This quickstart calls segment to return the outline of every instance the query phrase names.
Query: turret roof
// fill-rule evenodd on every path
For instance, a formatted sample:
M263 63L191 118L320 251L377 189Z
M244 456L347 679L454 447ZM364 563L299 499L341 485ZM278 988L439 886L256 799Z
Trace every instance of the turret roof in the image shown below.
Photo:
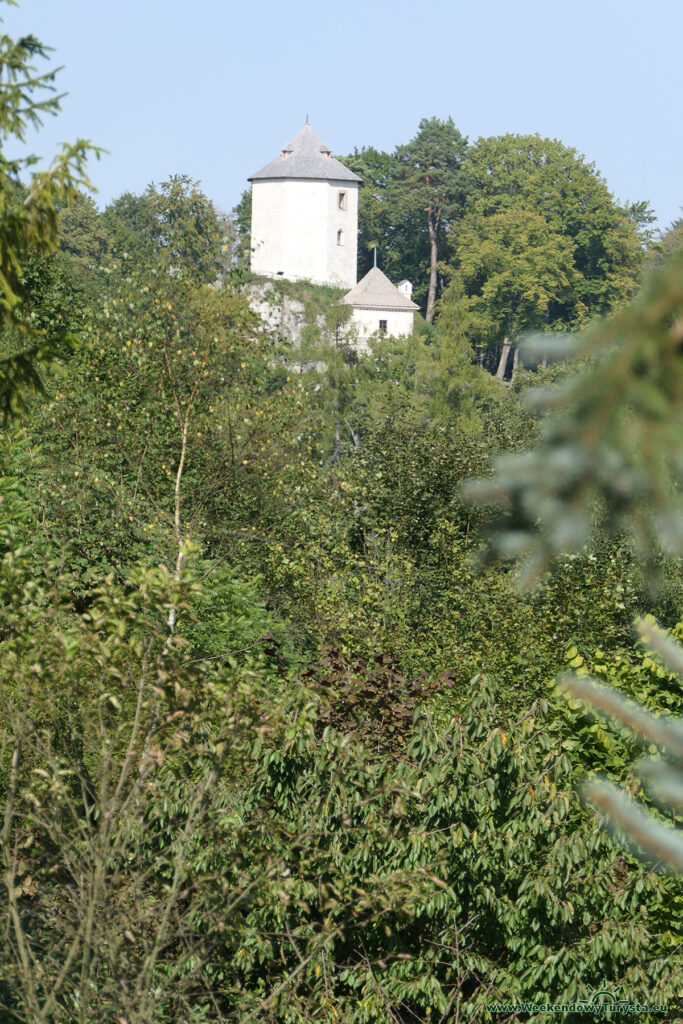
M343 302L349 305L381 309L409 310L413 311L419 309L418 305L398 290L378 267L373 267L343 298Z
M361 182L360 178L332 156L331 151L317 135L310 125L306 124L284 148L278 157L250 176L249 181L265 179L308 179Z

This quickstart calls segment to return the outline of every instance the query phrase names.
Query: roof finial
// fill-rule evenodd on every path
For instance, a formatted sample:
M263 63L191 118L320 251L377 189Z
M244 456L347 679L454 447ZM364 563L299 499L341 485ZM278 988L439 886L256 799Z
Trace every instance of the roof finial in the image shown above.
M307 112L306 117L305 125L309 125L309 116Z
M377 245L373 246L373 265L375 269L377 266Z

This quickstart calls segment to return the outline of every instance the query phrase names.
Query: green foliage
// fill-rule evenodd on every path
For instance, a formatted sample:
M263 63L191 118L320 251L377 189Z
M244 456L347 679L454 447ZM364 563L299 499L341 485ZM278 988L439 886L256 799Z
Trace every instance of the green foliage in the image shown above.
M516 720L507 714L486 680L474 680L463 713L440 724L424 715L392 758L367 754L352 738L323 725L328 715L339 716L339 698L333 690L329 713L323 701L321 722L304 704L278 746L256 742L253 791L247 796L251 842L266 842L278 871L258 884L238 949L223 948L240 977L239 1013L248 1020L250 1011L265 1020L378 1022L397 1017L421 1021L458 1015L487 1019L484 1003L497 999L570 1000L605 978L635 992L673 1000L675 987L666 960L673 937L653 941L652 925L665 932L673 923L666 906L677 887L625 858L572 796L569 758L554 749L546 731L553 712L541 701ZM356 665L328 664L347 699L356 691L361 703L369 680L363 666L354 691ZM400 686L392 694L397 710L406 706ZM385 717L391 718L392 695L387 695Z
M174 175L157 190L151 185L146 193L151 203L153 218L152 240L156 250L170 270L190 274L199 281L213 283L224 265L220 249L224 241L225 228L212 203L199 188L199 184L182 175Z
M534 582L560 551L578 550L587 544L594 529L595 507L598 502L608 530L630 532L639 555L652 575L661 543L680 557L682 510L680 499L681 437L680 433L682 312L681 255L677 254L650 276L640 296L627 310L590 332L581 350L595 359L595 365L552 396L558 414L549 420L540 447L522 456L499 463L495 480L470 486L469 494L477 500L506 500L514 513L512 527L499 533L498 546L509 554L529 553L522 581ZM681 781L683 774L683 730L680 718L669 721L652 716L605 687L576 679L565 682L569 692L631 731L635 739L660 757L641 766L654 788L676 811L681 807ZM679 873L683 872L683 844L678 832L664 827L656 815L648 814L609 782L595 782L585 788L591 800L608 813L612 824L623 829L634 845ZM648 624L640 630L667 667L680 677L683 667L683 651ZM609 751L610 745L602 728L594 729ZM572 665L583 661L574 647ZM529 529L535 519L539 528L533 534Z
M560 296L550 311L550 323L561 317L568 326L590 316L602 315L627 301L636 287L643 261L641 242L633 218L616 204L604 181L592 165L574 150L557 141L531 136L508 135L479 141L469 149L465 164L470 190L467 214L487 218L519 209L543 217L550 229L571 245L576 278L574 286L568 296Z
M267 650L281 658L272 630L278 626L274 616L266 607L257 585L258 581L247 581L239 578L233 569L204 562L195 566L194 571L210 579L210 588L194 598L191 608L192 613L188 621L180 624L180 634L189 642L188 651L194 658L216 660L233 665L265 663Z
M609 653L600 647L594 649L582 644L582 654L576 644L570 644L565 653L566 670L575 674L578 679L593 680L620 693L632 703L636 703L657 716L677 711L681 706L680 686L675 675L664 668L656 654L641 642L621 649L613 648ZM563 727L563 748L574 752L578 770L582 772L599 769L613 773L616 778L627 780L630 769L639 748L637 739L632 732L614 720L595 721L595 716L586 713L585 704L573 699L568 706ZM673 629L673 636L681 636L680 624ZM648 624L655 625L650 615Z
M133 572L122 587L108 581L95 593L87 615L76 615L52 565L37 579L25 557L6 555L0 567L0 588L4 617L0 656L0 698L4 732L0 754L2 897L4 911L0 928L0 997L4 1020L69 1023L122 1017L142 1022L157 1020L160 1010L189 1020L197 989L206 990L192 962L201 963L202 943L184 945L200 900L214 883L192 863L199 842L220 843L224 831L219 780L245 769L256 726L255 680L223 668L219 679L211 662L188 658L184 641L170 637L164 622L169 604L185 619L198 589L185 579L174 587L165 571ZM239 904L246 894L238 885L225 895Z
M658 266L662 261L671 257L683 247L683 218L677 218L670 226L667 230L662 232L656 242L651 248L650 261L654 266Z
M468 142L456 128L452 118L444 120L433 117L421 119L416 136L407 144L397 148L397 157L403 169L405 190L411 204L434 212L436 229L448 223L456 211L458 202L462 202L465 186L465 179L461 170Z
M8 387L18 408L17 366L51 395L0 442L0 857L0 1016L27 1024L270 1021L274 1024L490 1019L485 1003L515 999L570 1001L605 980L637 999L672 1003L681 886L624 855L573 791L599 769L663 821L677 752L656 739L681 699L656 638L634 653L629 622L649 606L621 530L651 503L653 529L677 521L680 271L673 261L634 308L585 340L581 381L567 380L571 363L524 372L506 389L483 368L506 336L553 328L555 356L567 349L560 332L625 301L640 271L648 205L616 206L595 170L562 144L518 136L467 145L452 122L431 118L394 155L366 149L346 160L361 176L361 263L375 243L392 278L410 276L432 302L447 277L438 325L419 322L411 338L374 338L368 353L357 352L339 291L302 282L267 283L277 329L267 328L248 308L266 289L242 267L250 224L248 192L228 222L193 181L181 175L114 201L102 215L75 187L79 162L63 165L39 226L13 164L0 231L19 253L3 331ZM518 594L509 567L478 568L479 532L495 513L463 501L462 481L488 475L498 455L506 455L504 489L548 573L534 594ZM633 725L633 699L647 705L656 794L629 772L639 741L625 727L594 721L581 702L556 701L551 680L566 664L622 690ZM680 617L680 563L655 555L670 581L656 610L670 626ZM81 338L64 371L37 368L32 347ZM13 55L29 96L51 82L27 67L35 42ZM542 416L523 403L532 381L560 385ZM17 113L8 76L9 126L53 109L54 99ZM292 309L302 310L296 347L289 331Z
M419 303L426 302L426 319L431 322L437 287L437 265L439 250L450 222L462 206L466 189L462 167L467 141L459 132L451 118L443 120L434 117L422 119L415 137L409 143L397 147L393 155L380 152L371 147L342 158L343 162L363 178L359 198L359 277L371 268L371 247L378 245L380 252L380 264L388 275L397 278L410 277L416 287L415 299Z
M455 292L465 287L457 316L476 346L492 349L491 362L507 334L515 344L515 334L533 326L572 328L625 303L639 282L652 214L647 202L618 207L601 176L579 154L559 142L534 136L506 136L481 140L468 148L451 120L424 119L414 139L391 154L367 148L344 157L344 162L363 178L359 204L359 276L370 268L372 246L379 246L381 264L391 278L408 277L416 284L416 301L427 304L427 320L432 320L427 276L435 296L441 293L444 274L456 275L445 305L452 305Z
M524 582L537 580L557 553L582 550L594 530L596 499L600 501L603 522L612 533L629 528L642 557L651 561L661 545L680 554L682 512L679 490L681 447L679 423L683 366L680 347L683 292L681 285L681 258L665 264L657 275L652 275L636 301L624 311L590 331L578 348L579 354L595 358L595 365L560 388L539 396L536 403L554 411L545 422L541 444L534 450L498 463L494 480L471 487L468 493L479 500L504 501L512 513L507 530L497 539L498 548L508 554L530 554L522 569Z
M429 247L429 259L428 263L429 285L426 304L425 317L428 323L432 322L437 294L437 270L442 236L455 215L463 206L468 180L462 170L467 141L456 128L451 117L444 121L434 118L421 120L417 134L409 143L397 148L396 155L400 167L398 187L391 199L399 208L420 209L425 216Z
M558 714L541 699L518 714L483 676L458 694L453 671L434 681L406 679L387 658L345 659L334 653L304 674L305 690L268 683L266 666L196 656L196 646L227 612L232 635L243 637L266 622L249 592L224 576L205 596L186 578L175 586L164 571L134 572L121 587L105 582L85 615L77 615L48 564L43 580L34 579L26 562L9 555L1 565L0 590L7 626L0 648L4 733L0 778L5 806L1 839L8 909L0 944L4 1005L11 1019L72 1023L75 1004L90 1017L126 1016L144 1023L160 1019L230 1019L383 1021L390 1010L426 1020L454 1009L484 1017L483 1005L493 999L571 999L606 977L638 997L674 998L667 960L675 929L675 885L624 859L572 796L572 762L555 741ZM164 627L169 604L176 610L194 647ZM205 615L214 597L213 620Z
M238 264L247 270L250 262L251 239L252 194L250 189L243 192L239 202L233 209L232 214L236 231L235 248L235 256Z
M35 165L37 157L12 158L4 152L5 144L24 143L28 129L38 129L45 114L55 115L59 110L59 97L53 95L56 72L37 73L33 60L47 57L47 49L32 35L15 41L3 33L0 37L0 137L4 146L0 156L0 331L4 334L11 327L20 337L22 343L0 357L0 407L5 420L24 411L28 394L44 391L41 371L54 361L66 338L59 332L40 331L22 317L22 306L27 294L25 271L27 257L31 253L39 259L57 248L57 211L67 204L78 186L90 187L84 168L88 152L98 152L84 140L64 146L49 170L33 171L25 188L20 182L21 175Z
M451 226L449 271L452 280L442 299L441 318L459 325L492 371L503 353L497 375L503 375L509 346L515 346L522 333L532 330L555 332L570 329L625 303L637 286L644 255L637 224L649 216L647 204L632 204L628 211L618 207L595 168L561 143L533 136L508 136L480 140L468 150L463 167L468 183L468 200L463 216Z
M95 203L91 197L81 191L75 191L69 205L60 211L58 229L60 251L65 253L82 274L101 261L108 251L110 242Z
M257 283L267 285L272 295L268 299L275 304L286 298L303 304L304 308L303 326L315 328L319 317L325 317L333 306L338 305L344 293L343 289L328 285L322 285L304 280L291 281L284 279L275 280L255 277L252 279Z
M644 200L632 201L625 204L624 209L627 214L636 225L643 245L648 251L652 248L656 235L655 230L650 226L657 222L657 217L649 202Z
M102 216L103 227L111 240L111 248L120 258L151 261L175 276L185 275L205 283L213 283L224 269L229 231L227 223L217 212L212 201L200 190L199 183L184 175L174 175L157 187L151 184L141 197L125 193L108 206Z
M616 691L588 678L586 670L563 680L564 687L575 700L574 707L582 701L609 717L613 731L616 722L620 742L614 743L600 724L589 727L608 752L607 766L614 771L625 740L630 747L631 760L638 747L645 747L655 756L638 764L635 769L646 781L646 797L648 788L661 808L671 810L674 824L683 803L683 726L680 718L673 719L661 713L662 709L681 709L680 684L683 671L683 649L671 637L659 630L652 616L638 624L642 642L648 645L640 660L639 673L632 673L641 684L637 691L638 703L624 699L622 686ZM683 876L683 838L680 833L666 826L662 817L650 808L649 816L620 789L604 778L590 781L584 788L590 800L609 814L613 825L622 829L636 848L644 849L658 866L664 863ZM650 676L659 683L655 692L642 685ZM639 790L638 782L633 779L630 788L632 794ZM577 656L571 660L574 667L582 660ZM644 707L655 708L655 715L645 711ZM683 629L679 623L676 633L679 637Z
M148 262L153 258L154 252L153 238L154 226L154 216L151 198L148 190L139 196L126 192L111 202L102 213L101 222L108 238L111 250L126 259L130 257L138 261L144 260Z
M255 320L242 299L231 291L194 287L190 281L140 269L123 275L117 267L110 276L107 266L99 272L108 284L97 308L83 310L81 347L65 380L57 381L54 401L38 414L28 433L46 436L43 454L50 472L36 475L37 499L56 549L69 548L75 588L81 594L113 571L122 576L135 562L172 564L177 547L174 525L175 486L183 449L185 453L179 494L186 540L211 536L235 477L243 473L243 446L230 440L234 433L232 406L235 388L263 372L266 348L255 329ZM83 424L88 424L88 443L82 441ZM184 448L183 425L189 412Z
M486 217L471 214L453 229L452 247L459 270L456 282L447 290L442 300L442 310L451 302L454 306L451 316L463 326L475 349L497 353L502 343L515 342L521 333L534 329L564 327L563 318L553 323L550 318L554 312L556 317L577 282L572 243L553 230L543 216L531 210L511 209Z
M415 301L422 303L426 289L425 268L428 257L422 211L418 208L397 207L392 198L398 185L400 171L396 156L369 147L340 158L342 162L363 179L359 191L358 276L359 281L373 266L373 247L377 246L380 266L392 281L408 278L416 285Z

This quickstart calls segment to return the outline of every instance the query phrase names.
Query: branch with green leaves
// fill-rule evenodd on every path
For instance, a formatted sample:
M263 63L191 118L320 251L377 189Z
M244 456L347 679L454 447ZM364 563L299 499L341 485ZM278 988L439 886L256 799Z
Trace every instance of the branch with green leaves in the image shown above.
M22 314L22 304L26 297L24 266L28 256L49 254L57 248L58 211L68 205L76 189L92 187L85 171L88 155L100 156L101 150L80 138L75 143L65 145L48 170L33 172L27 183L21 177L38 162L34 155L11 159L0 150L0 335L12 330L18 337L21 351L0 357L0 402L5 419L23 410L26 392L42 390L41 372L55 358L64 338L52 338L28 325ZM57 115L61 97L56 94L54 83L58 68L39 74L33 63L36 58L47 58L49 50L31 35L15 41L5 34L0 36L0 142L25 143L27 130L39 128L46 114Z
M612 689L604 686L591 679L567 675L560 680L561 688L573 698L583 701L600 714L617 721L634 733L643 744L657 748L653 757L639 761L636 768L657 803L664 808L670 808L674 816L683 809L683 720L664 716L653 716ZM606 813L612 825L626 833L636 846L647 853L656 863L664 864L683 875L683 835L645 810L622 790L606 779L598 776L589 780L584 786L585 795L593 804ZM679 676L683 675L683 648L648 618L636 624L641 639L669 670Z

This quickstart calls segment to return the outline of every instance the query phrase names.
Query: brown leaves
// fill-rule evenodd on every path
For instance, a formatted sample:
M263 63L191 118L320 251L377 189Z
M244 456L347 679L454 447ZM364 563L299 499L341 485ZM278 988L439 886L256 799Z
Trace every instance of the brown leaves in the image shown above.
M422 702L444 690L453 687L455 680L455 670L448 670L431 682L425 675L411 680L402 675L395 660L389 654L381 653L368 660L356 655L346 655L336 649L328 648L319 662L304 673L304 678L323 691L328 699L327 706L320 712L319 721L322 728L329 726L341 732L355 734L372 749L378 752L396 751L403 746L417 710Z

